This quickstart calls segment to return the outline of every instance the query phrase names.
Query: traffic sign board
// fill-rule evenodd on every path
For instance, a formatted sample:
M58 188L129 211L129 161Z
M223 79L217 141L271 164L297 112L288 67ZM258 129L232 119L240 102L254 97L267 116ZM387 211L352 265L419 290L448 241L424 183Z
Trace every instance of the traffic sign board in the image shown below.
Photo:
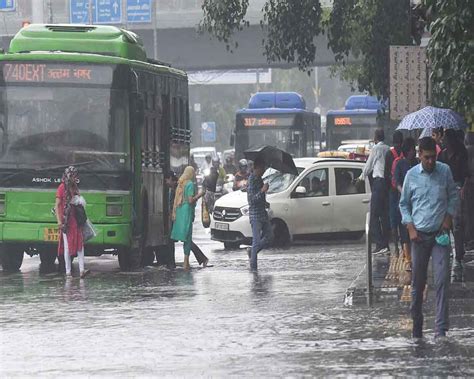
M96 23L96 0L70 0L70 22L74 24L85 24ZM92 20L89 19L89 4L93 5L92 6L92 10L91 12Z
M96 17L98 24L118 24L122 22L122 9L121 0L97 0Z
M152 7L151 0L127 0L126 10L127 18L127 23L150 23L152 19Z
M15 9L15 1L13 0L0 0L0 11L14 11Z
M202 130L201 129L202 142L216 142L216 123L214 122L205 122L201 124Z

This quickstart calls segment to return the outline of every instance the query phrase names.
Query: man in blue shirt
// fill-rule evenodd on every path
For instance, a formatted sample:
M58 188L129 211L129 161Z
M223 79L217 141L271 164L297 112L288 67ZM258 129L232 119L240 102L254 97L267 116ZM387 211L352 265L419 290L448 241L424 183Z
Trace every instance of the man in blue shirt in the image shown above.
M427 273L430 256L433 256L433 265L434 281L436 292L436 308L435 337L444 337L449 327L448 303L449 269L449 247L436 240L437 235L443 232L449 233L452 225L452 219L455 213L458 197L456 187L449 166L436 161L436 143L431 137L421 138L419 144L419 155L421 163L409 170L404 181L400 202L400 209L402 216L402 223L406 225L412 245L412 292L411 313L413 320L413 330L412 334L414 338L421 338L423 334L423 315L422 311L423 293L427 280Z
M247 191L247 195L249 206L249 217L252 229L252 246L250 252L250 266L253 271L257 269L257 253L270 245L273 239L273 233L266 209L266 193L269 187L268 183L263 183L262 177L265 170L265 163L257 158L254 163L254 168L252 173L249 178Z

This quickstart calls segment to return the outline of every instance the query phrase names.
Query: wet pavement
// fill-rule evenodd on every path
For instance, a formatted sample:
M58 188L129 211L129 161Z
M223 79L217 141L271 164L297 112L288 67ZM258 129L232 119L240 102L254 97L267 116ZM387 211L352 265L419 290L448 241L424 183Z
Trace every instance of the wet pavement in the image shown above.
M250 272L245 250L224 251L221 244L211 241L206 231L195 227L195 240L208 256L213 267L201 269L191 257L193 268L190 272L151 267L140 273L120 273L116 256L86 257L86 265L92 272L84 281L77 278L69 280L55 273L43 274L39 272L39 258L25 257L21 273L12 274L0 273L0 376L190 376L244 376L279 377L284 376L383 375L474 376L473 292L471 285L455 287L458 297L453 300L450 337L440 342L433 340L432 295L426 305L426 338L420 342L411 341L408 307L391 292L379 294L371 307L359 301L350 306L344 306L344 296L365 263L365 245L361 242L317 242L261 252L258 274ZM177 245L177 261L182 263L182 247Z

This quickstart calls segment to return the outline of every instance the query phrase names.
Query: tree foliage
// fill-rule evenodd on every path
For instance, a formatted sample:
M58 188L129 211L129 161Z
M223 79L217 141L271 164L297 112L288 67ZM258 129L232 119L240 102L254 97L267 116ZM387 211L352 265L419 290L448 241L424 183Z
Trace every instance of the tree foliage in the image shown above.
M267 28L267 38L263 41L265 53L267 60L271 62L295 62L301 70L307 70L311 65L316 54L315 37L321 33L321 21L322 11L321 6L318 0L268 0L264 6L264 16L261 22L262 27Z
M249 5L249 0L204 0L203 3L202 8L204 12L204 17L199 26L199 30L202 32L207 32L211 35L215 36L218 40L225 43L228 50L232 50L232 47L238 47L234 41L232 44L232 37L235 32L242 30L245 26L249 27L249 22L244 19Z
M327 32L330 49L334 52L336 63L332 71L358 89L383 98L389 97L389 45L418 45L427 24L432 35L428 51L432 72L433 100L435 104L454 108L467 117L469 122L473 123L474 85L473 69L474 65L474 8L471 0L424 0L422 5L411 6L411 0L334 0L332 10L327 18L323 17L319 0L266 0L263 9L262 27L268 31L263 42L265 55L268 61L294 63L302 70L310 70L317 54L314 37ZM200 25L200 30L205 31L225 42L230 49L233 33L249 25L245 18L250 0L203 0L204 17Z
M431 17L431 22L429 26L431 37L428 47L428 52L431 68L431 78L433 101L435 105L454 109L463 115L470 124L474 124L474 8L472 0L432 0L426 2L427 10Z
M334 53L336 61L335 72L339 73L342 78L349 81L361 91L365 91L383 98L389 98L389 45L407 45L412 44L410 13L410 0L335 0L332 11L326 25L329 41L329 46ZM357 64L349 64L355 58Z

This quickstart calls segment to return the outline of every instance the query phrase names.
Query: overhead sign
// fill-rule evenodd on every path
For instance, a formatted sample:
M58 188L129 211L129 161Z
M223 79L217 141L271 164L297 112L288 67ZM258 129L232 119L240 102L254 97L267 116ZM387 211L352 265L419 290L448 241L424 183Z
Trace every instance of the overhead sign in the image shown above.
M205 122L201 124L202 130L201 128L201 132L202 142L216 142L216 123L214 122Z
M393 120L400 120L408 114L418 110L427 105L428 82L427 57L426 48L418 46L390 46L390 118Z
M122 9L121 0L96 0L97 2L96 15L96 19L98 24L120 24L122 21Z
M113 77L113 70L111 66L93 65L78 65L51 63L27 63L23 62L19 63L5 63L0 67L3 71L3 77L6 83L82 83L107 84L111 84Z
M14 11L15 9L15 4L14 0L0 0L0 11Z
M92 24L96 23L96 0L70 0L70 22L73 24ZM90 4L92 6L92 10L89 14L89 8ZM89 18L92 17L92 20Z
M151 23L152 19L152 7L151 0L127 0L126 8L127 22L130 23Z

